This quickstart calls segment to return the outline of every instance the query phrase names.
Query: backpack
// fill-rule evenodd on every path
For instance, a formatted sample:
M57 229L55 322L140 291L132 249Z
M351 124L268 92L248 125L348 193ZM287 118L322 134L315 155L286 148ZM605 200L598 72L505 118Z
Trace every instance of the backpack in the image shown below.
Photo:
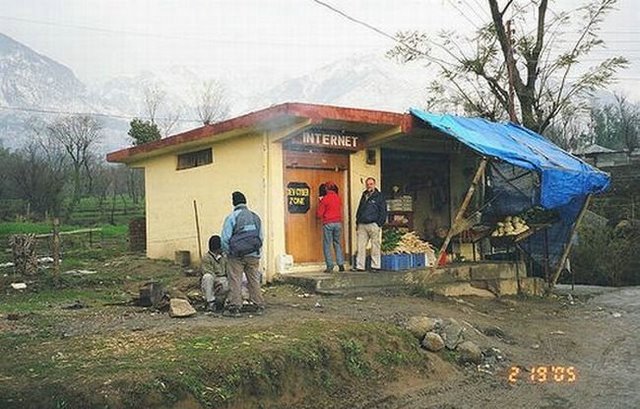
M262 246L262 242L260 235L261 222L258 216L248 209L242 209L238 214L236 218L236 223L234 227L233 232L229 241L229 251L231 256L240 257L259 251Z

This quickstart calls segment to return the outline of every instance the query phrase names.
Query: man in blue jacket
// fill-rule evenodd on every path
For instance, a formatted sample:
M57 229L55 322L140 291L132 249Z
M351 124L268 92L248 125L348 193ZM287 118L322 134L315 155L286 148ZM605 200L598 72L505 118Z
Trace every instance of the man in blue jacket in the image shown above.
M250 301L254 303L257 309L257 316L264 312L265 304L260 287L261 275L259 271L259 264L263 239L263 235L261 227L261 220L257 214L248 209L246 198L243 193L237 191L232 193L232 201L234 208L231 214L227 216L224 222L221 235L223 251L227 254L230 271L229 278L230 294L229 294L227 315L234 317L239 317L243 301L241 288L243 273L246 275Z
M365 181L366 189L363 193L356 213L357 235L357 254L355 271L365 271L366 247L370 239L371 242L371 269L374 271L380 270L381 227L385 224L387 216L386 207L386 203L383 196L376 187L376 180L372 177L368 177Z

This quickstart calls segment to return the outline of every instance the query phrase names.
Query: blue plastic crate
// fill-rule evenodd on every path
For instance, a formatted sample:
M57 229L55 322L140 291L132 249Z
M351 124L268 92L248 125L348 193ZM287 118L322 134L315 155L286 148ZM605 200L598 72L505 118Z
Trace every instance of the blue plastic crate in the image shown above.
M398 254L398 255L400 259L400 270L404 270L411 269L412 267L413 259L412 254L406 253L401 253L403 254Z
M412 262L412 268L420 268L425 267L426 263L426 258L425 253L412 253L413 264Z
M381 255L381 267L383 270L396 271L406 269L405 265L406 261L402 254L392 254L388 255Z

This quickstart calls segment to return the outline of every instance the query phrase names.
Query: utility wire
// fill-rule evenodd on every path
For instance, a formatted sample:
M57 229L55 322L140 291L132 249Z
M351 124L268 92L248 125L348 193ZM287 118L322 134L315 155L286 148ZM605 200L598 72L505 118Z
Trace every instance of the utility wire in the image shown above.
M472 26L478 30L479 28L476 23L465 14L452 0L448 0L449 4L457 10Z
M486 18L482 16L478 13L473 5L468 2L468 0L461 0L468 9L479 19L481 27L482 26L484 26L487 22L487 18ZM492 21L490 15L488 21ZM480 9L484 11L481 6Z
M112 29L79 25L65 24L39 20L34 20L8 16L0 16L0 20L6 20L57 27L68 28L79 30L89 31L108 34L122 34L126 35L161 39L166 40L174 40L203 41L208 43L233 45L244 44L284 46L294 46L307 47L311 46L318 47L330 47L323 44L311 44L304 42L293 42L257 41L237 40L239 39L225 40L211 37L195 36L185 36L162 34L138 31Z
M0 109L7 110L27 112L49 114L77 115L81 115L103 117L131 120L135 118L148 120L152 119L150 117L134 116L112 114L93 112L77 112L56 110L47 108L42 108L12 107L10 106L0 105ZM177 122L184 122L195 123L201 122L200 120L190 119L178 119ZM174 120L171 118L155 118L155 120Z
M491 19L492 21L492 17L491 15L480 2L479 0L473 0L474 2L483 13L484 14L486 14L490 21Z
M331 5L320 0L310 0L340 15L350 21L365 27L395 42L412 51L421 55L426 59L441 65L453 65L453 64L444 60L434 57L432 57L422 51L417 49L380 29L368 23L351 16L348 14L336 8ZM428 40L430 42L440 47L438 44Z

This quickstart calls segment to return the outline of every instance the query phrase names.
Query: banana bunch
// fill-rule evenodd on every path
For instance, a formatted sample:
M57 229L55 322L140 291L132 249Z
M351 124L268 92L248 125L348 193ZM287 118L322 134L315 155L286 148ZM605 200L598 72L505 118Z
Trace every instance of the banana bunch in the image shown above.
M393 250L393 253L422 253L434 251L429 243L422 240L420 238L416 233L412 231L404 234L396 246Z

